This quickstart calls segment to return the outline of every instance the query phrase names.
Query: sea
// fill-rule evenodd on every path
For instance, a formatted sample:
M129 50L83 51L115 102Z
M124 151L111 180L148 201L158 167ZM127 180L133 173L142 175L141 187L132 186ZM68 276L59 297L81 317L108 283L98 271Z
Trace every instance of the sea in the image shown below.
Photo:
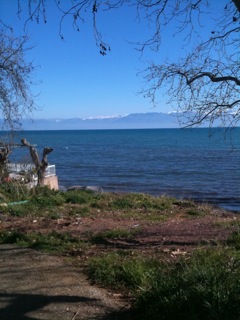
M54 149L48 157L49 164L55 164L60 187L64 189L73 186L94 186L101 187L105 192L134 193L144 193L159 196L164 195L181 199L189 199L214 205L240 213L240 128L229 129L219 128L190 128L188 129L153 129L109 130L77 130L47 131L29 131L19 132L15 137L16 143L20 143L20 138L25 138L35 146L41 157L43 148L47 146ZM15 162L30 161L28 148L24 147L14 149L10 157L10 161Z

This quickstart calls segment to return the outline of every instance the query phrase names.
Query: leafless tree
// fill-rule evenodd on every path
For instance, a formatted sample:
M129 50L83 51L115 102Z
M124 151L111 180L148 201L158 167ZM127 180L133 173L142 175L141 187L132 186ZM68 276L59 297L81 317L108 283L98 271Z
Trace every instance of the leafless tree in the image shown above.
M157 0L153 1L145 0L107 0L103 1L93 0L78 0L74 1L68 0L55 0L56 7L62 13L59 25L59 34L63 38L62 26L65 19L71 16L74 29L80 31L80 25L84 20L85 15L91 12L93 19L93 27L97 45L100 49L100 54L105 55L110 50L110 46L103 39L97 23L98 12L102 10L109 11L124 6L132 6L136 8L136 14L139 19L146 20L148 24L152 26L153 33L149 38L137 43L138 49L142 52L148 48L158 51L161 46L163 29L174 25L174 32L175 37L184 35L184 39L186 54L178 61L163 61L159 64L151 61L143 74L147 84L141 92L155 104L158 102L158 92L164 89L168 97L168 102L184 113L186 117L186 124L197 125L206 120L210 121L210 125L217 119L221 119L223 126L227 122L236 125L240 120L239 77L239 54L239 33L240 29L239 22L240 0L224 0L220 1L210 0L191 0L187 1L177 0ZM47 1L41 0L28 0L28 21L39 21L43 18L44 22L47 22ZM205 38L201 36L201 29L203 25L209 27L209 36ZM216 14L216 2L223 11L222 17ZM18 0L18 15L21 15L23 1ZM179 52L182 48L176 48Z
M142 92L155 104L158 91L164 87L168 95L168 102L176 106L183 116L181 119L185 125L198 125L206 121L212 125L217 119L221 125L230 125L234 126L239 124L240 116L240 59L239 33L240 29L239 24L239 11L240 1L231 1L224 5L224 14L221 19L215 22L212 29L209 29L209 37L203 40L199 33L199 27L195 25L197 22L201 23L201 18L207 16L206 10L210 8L208 4L212 1L192 1L184 2L177 1L165 1L166 6L174 2L170 16L181 20L179 33L188 28L186 33L188 44L191 44L191 37L198 40L198 44L190 50L186 56L177 61L165 62L157 66L154 62L149 65L144 74L147 84ZM150 14L156 17L159 13L159 20L166 9L162 7L162 10ZM155 33L150 46L154 43L158 33ZM168 22L167 17L164 17L167 25L172 18Z
M25 36L14 38L12 31L6 27L0 30L0 108L4 121L5 128L13 129L19 128L23 116L30 113L34 107L34 97L31 92L33 66L31 62L27 62L25 58L25 53L28 48L26 47L27 39Z
M46 147L43 149L43 153L42 160L40 161L38 153L35 147L29 143L26 139L21 139L21 141L22 145L28 147L30 152L30 155L35 166L38 177L38 184L39 186L43 186L44 184L44 177L46 169L48 165L47 159L47 155L53 151L53 149L48 147Z

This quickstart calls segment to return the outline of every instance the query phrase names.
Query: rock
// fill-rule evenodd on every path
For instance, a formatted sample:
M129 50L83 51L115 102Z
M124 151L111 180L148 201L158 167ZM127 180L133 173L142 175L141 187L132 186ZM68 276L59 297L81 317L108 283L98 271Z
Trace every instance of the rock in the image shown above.
M101 187L97 186L81 186L75 185L77 186L72 186L68 188L67 187L67 191L78 190L85 190L90 191L96 193L102 193L103 191L103 189Z

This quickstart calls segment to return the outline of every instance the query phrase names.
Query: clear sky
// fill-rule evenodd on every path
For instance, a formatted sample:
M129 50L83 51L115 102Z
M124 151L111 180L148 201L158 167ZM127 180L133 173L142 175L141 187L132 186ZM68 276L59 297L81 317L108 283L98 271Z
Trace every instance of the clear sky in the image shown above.
M80 25L80 32L74 31L70 18L63 23L64 42L58 35L60 16L53 1L47 1L47 24L42 21L38 24L34 22L29 22L26 27L30 40L29 44L35 47L27 53L27 59L32 60L36 67L34 80L41 83L33 87L34 93L40 93L36 101L40 109L34 112L34 118L68 118L77 117L84 118L117 115L142 112L165 112L174 110L164 103L164 97L155 109L148 100L137 94L144 85L143 77L136 74L147 66L144 61L152 59L159 59L159 54L147 52L142 58L131 42L146 39L149 34L148 26L144 23L134 23L136 11L128 7L111 11L106 13L99 13L99 26L105 40L111 45L111 51L104 57L100 55L93 36L91 8L86 14L85 22ZM23 28L26 16L26 1L22 1L23 13L20 21L17 16L17 0L0 0L0 19L10 24L18 34L23 34ZM178 58L179 54L176 48L176 43L170 33L164 35L161 50L161 59L174 57Z

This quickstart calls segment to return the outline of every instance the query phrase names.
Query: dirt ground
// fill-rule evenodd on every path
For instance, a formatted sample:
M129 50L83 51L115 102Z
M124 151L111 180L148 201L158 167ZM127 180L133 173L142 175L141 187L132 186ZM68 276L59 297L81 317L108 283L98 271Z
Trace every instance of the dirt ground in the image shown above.
M0 320L16 320L43 319L50 320L61 319L65 320L104 319L117 319L117 312L129 306L126 300L121 297L118 293L105 290L96 286L91 285L79 266L75 267L68 261L67 256L75 256L84 266L84 261L90 256L109 250L123 249L140 250L147 254L156 255L160 252L171 258L188 252L198 245L215 245L219 242L226 240L232 232L236 230L240 217L239 213L227 212L218 208L212 208L211 213L205 216L187 216L179 208L179 213L165 221L150 221L134 218L123 218L115 212L111 214L93 218L64 215L58 219L43 217L35 219L28 217L17 217L1 214L0 219L0 230L16 230L27 233L35 231L45 233L54 230L58 232L67 232L87 240L88 236L100 232L119 228L131 230L137 229L141 230L131 239L108 239L98 244L93 244L84 251L69 252L65 255L59 256L41 253L30 249L18 248L12 245L0 245Z
M13 320L46 319L50 320L69 319L113 319L110 314L124 306L112 294L103 289L91 286L83 273L66 263L64 258L41 253L30 249L17 248L11 245L1 245L0 248L0 320Z

